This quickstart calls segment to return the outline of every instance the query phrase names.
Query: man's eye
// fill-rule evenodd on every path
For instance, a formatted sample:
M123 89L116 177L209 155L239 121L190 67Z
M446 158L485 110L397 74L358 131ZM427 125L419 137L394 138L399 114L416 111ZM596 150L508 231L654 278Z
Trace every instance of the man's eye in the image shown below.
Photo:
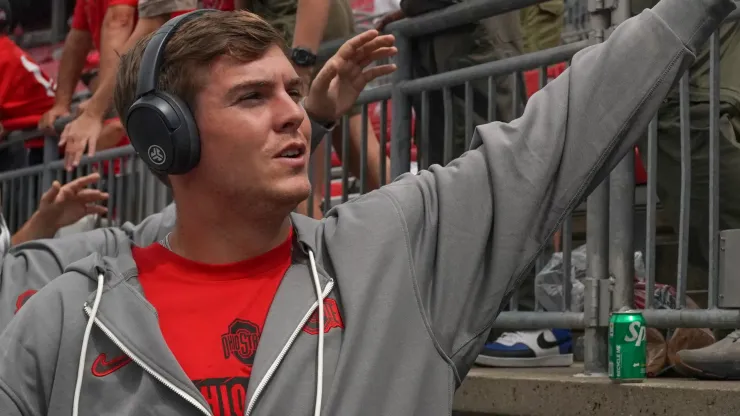
M296 89L288 91L289 95L294 98L301 100L304 96L303 92L299 89Z
M261 94L257 93L249 93L240 97L240 101L255 100L262 98Z

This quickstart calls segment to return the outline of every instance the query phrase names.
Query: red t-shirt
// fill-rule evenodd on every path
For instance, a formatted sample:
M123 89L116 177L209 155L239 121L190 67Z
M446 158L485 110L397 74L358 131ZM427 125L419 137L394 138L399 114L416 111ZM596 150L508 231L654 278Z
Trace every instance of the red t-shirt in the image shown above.
M292 235L284 243L267 253L252 259L227 265L209 265L191 261L179 256L157 243L144 248L133 248L133 256L139 270L139 277L145 296L158 312L160 328L169 347L187 375L200 390L215 415L244 414L247 388L258 343L267 314L278 287L291 262Z
M138 0L77 0L74 9L71 27L75 29L91 33L95 50L100 50L100 40L103 20L108 7L119 5L126 5L136 8L138 4Z
M0 122L6 131L36 128L40 117L53 106L55 94L55 84L28 55L7 36L0 35ZM30 140L26 143L28 147L43 147L43 138Z

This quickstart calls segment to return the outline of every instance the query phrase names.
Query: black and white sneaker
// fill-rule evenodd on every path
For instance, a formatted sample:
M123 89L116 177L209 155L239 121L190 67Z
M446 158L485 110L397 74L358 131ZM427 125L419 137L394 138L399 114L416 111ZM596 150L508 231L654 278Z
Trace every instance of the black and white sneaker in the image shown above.
M486 344L483 350L476 360L477 365L492 367L566 367L573 364L572 341L572 334L570 330L564 329L553 329L551 330L508 332L503 334L494 342Z

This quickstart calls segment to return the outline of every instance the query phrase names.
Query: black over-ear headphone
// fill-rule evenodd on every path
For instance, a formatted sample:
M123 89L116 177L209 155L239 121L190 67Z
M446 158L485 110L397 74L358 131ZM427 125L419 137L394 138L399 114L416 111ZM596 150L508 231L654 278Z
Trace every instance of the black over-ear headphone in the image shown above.
M125 123L128 136L136 152L150 169L160 174L175 175L186 173L196 167L200 159L200 140L197 126L189 106L179 97L157 89L158 78L164 59L165 45L181 24L215 10L201 9L174 18L165 23L152 37L144 51L139 70L135 102L130 107L125 117Z

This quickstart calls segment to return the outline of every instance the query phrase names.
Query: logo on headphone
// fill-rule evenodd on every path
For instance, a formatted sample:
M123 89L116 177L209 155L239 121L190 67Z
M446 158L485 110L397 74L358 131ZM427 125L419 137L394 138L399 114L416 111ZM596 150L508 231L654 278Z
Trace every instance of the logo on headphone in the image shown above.
M160 146L156 145L151 145L148 149L148 156L152 163L156 165L162 165L166 160L166 156L164 150Z

